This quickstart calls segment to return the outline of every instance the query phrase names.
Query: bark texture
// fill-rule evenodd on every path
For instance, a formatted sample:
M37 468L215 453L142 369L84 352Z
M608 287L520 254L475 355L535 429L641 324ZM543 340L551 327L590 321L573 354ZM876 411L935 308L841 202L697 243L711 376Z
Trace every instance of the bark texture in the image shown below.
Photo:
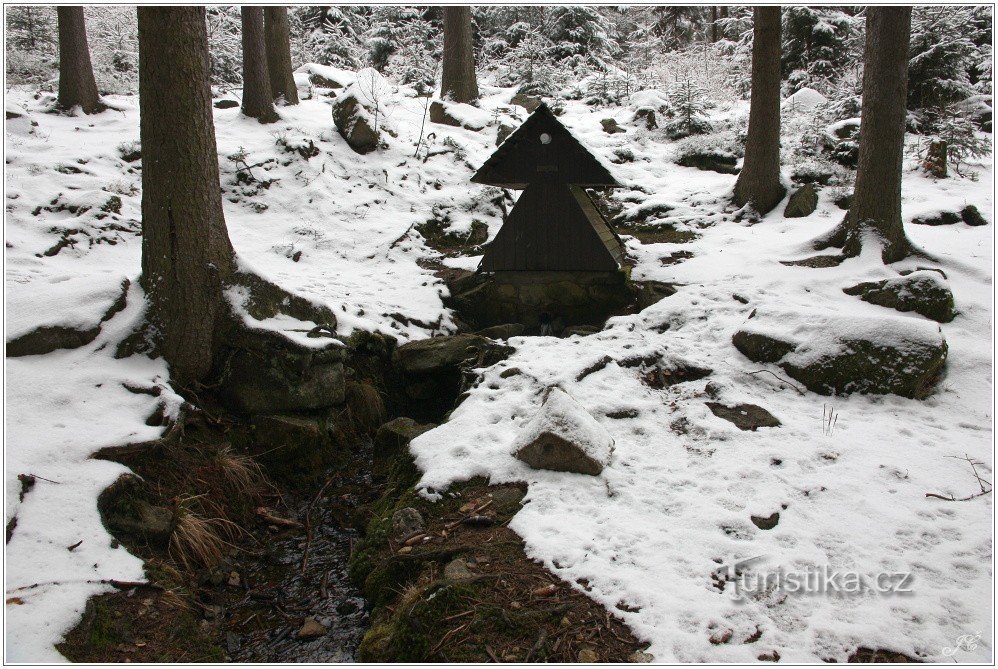
M142 149L142 283L150 302L150 320L174 382L183 387L205 380L210 370L220 328L227 313L222 290L234 271L234 258L223 215L209 78L209 58L204 7L138 7L140 136Z
M293 74L291 57L288 15L287 7L278 6L264 8L265 20L265 32L266 52L271 90L271 96L274 100L283 97L285 104L294 105L299 103L298 93Z
M448 6L443 8L444 16L444 43L442 67L441 97L449 98L456 102L469 103L480 97L476 78L470 7Z
M274 108L266 54L263 6L242 6L241 10L242 26L243 72L243 90L242 113L265 123L274 122L279 119Z
M102 111L105 107L100 100L93 72L87 38L83 6L57 6L59 42L59 79L58 106L66 110L79 105L84 113L90 114Z
M764 214L773 209L785 195L785 189L780 181L780 110L781 56L781 19L779 7L754 7L754 16L750 112L744 163L735 185L734 200L739 207L750 203L757 212Z
M901 214L901 185L906 109L908 54L911 24L911 7L891 6L868 7L864 64L863 90L857 172L853 200L844 222L824 246L840 246L847 256L859 255L865 237L872 233L881 239L883 261L888 263L897 261L912 253L912 247L905 234Z

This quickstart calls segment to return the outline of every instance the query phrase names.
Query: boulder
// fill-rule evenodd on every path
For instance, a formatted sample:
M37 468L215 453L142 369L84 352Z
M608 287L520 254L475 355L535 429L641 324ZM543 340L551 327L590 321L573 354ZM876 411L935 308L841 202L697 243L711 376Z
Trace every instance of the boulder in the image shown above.
M430 374L458 369L463 363L475 360L491 344L488 338L479 335L462 334L458 335L435 337L408 343L397 348L395 352L395 356L400 369L407 374Z
M332 108L332 114L335 126L340 134L354 151L360 154L366 154L376 149L380 144L380 133L374 129L374 123L369 113L363 106L353 92L348 92L338 98Z
M942 211L933 213L925 214L918 216L912 218L912 224L933 226L948 225L952 225L960 222L963 219L959 213L948 211Z
M521 336L525 332L526 328L523 324L517 323L505 324L488 327L478 331L476 334L493 339L508 339L512 337Z
M806 313L760 309L733 337L734 346L750 359L760 363L776 362L788 375L812 391L824 395L853 393L892 394L919 399L927 396L938 379L947 358L947 344L938 326L928 321L899 316L863 317L842 316L816 311Z
M314 618L309 618L304 621L302 626L298 631L296 636L299 639L305 640L317 638L323 636L327 633L327 627Z
M399 417L381 426L375 434L373 453L373 466L372 471L375 476L383 476L387 474L400 453L406 449L411 440L436 426L432 424L421 424L408 417Z
M480 110L470 105L434 100L430 105L429 112L430 122L478 131L485 127L485 123L473 117L482 115Z
M497 135L495 145L498 146L502 144L510 134L514 132L515 128L511 125L504 123L500 123L497 131Z
M533 468L592 475L599 475L609 460L614 441L605 428L580 405L560 388L551 388L537 413L525 424L513 445L516 457Z
M656 110L652 107L642 107L636 110L633 121L634 125L639 125L650 130L658 128L658 125L656 119Z
M103 523L115 537L128 537L139 541L165 545L172 533L176 522L176 516L170 508L153 505L144 498L143 480L132 474L124 474L100 494L97 501L97 506Z
M950 322L955 316L954 297L944 278L936 272L928 270L918 270L901 277L873 282L866 282L842 289L846 294L860 297L863 301L897 310L901 312L914 312L939 322Z
M601 331L600 326L588 325L572 325L564 328L561 333L561 338L567 338L575 335L582 336L588 336Z
M714 415L732 423L744 431L755 431L760 427L776 427L781 425L780 421L764 408L753 404L740 404L733 406L728 406L715 402L706 402L708 407Z
M708 151L697 151L685 153L677 159L676 164L686 167L694 167L702 171L713 171L725 174L738 174L737 159L734 155L722 152Z
M231 348L224 352L220 376L220 396L228 407L237 412L251 415L289 413L324 409L343 403L345 395L345 379L343 361L346 350L334 340L325 348L310 348L290 342L281 335L275 334L243 339L239 348Z
M605 118L600 121L604 132L611 134L622 133L626 132L624 129L620 128L616 120L612 118Z
M238 107L241 105L237 100L231 99L221 99L214 102L213 106L218 109L228 109Z
M784 218L790 218L805 217L810 215L816 210L818 202L818 196L812 184L808 183L803 186L793 193L790 197L784 212Z
M976 226L987 225L987 220L982 215L975 205L969 205L960 211L961 218L967 225Z
M853 193L844 193L834 199L834 204L841 209L848 211L851 207L852 202L853 198Z
M539 107L542 101L539 97L534 96L523 93L516 93L510 100L510 104L513 105L523 107L529 113L531 113Z
M643 310L667 297L674 295L677 292L675 287L671 284L664 282L649 280L634 283L638 290L636 301L636 305L639 311Z

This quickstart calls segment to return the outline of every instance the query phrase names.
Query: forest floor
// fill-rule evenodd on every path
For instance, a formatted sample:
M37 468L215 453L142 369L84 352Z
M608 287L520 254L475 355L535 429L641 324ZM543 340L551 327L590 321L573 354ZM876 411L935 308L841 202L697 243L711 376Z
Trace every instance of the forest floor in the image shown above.
M855 283L892 277L927 262L915 259L887 267L866 255L823 270L782 263L809 256L807 242L834 227L843 214L825 189L813 215L784 219L783 204L756 222L738 221L729 199L735 176L676 165L679 145L633 121L636 104L596 108L568 100L561 118L626 184L611 196L612 207L658 232L625 237L635 277L674 283L678 292L637 314L615 317L597 335L513 338L514 355L489 370L447 422L412 442L423 491L432 500L459 481L484 476L491 485L526 482L525 505L509 522L529 557L619 618L658 661L713 662L846 660L859 648L884 649L927 661L990 661L993 494L960 503L925 497L927 492L964 498L979 486L963 455L983 463L980 474L993 482L992 420L993 172L990 159L966 175L934 180L906 160L902 210L910 238L939 258L956 299L957 318L941 327L950 349L943 380L924 401L885 396L822 397L756 371L780 368L749 362L731 344L732 333L755 311L778 310L803 318L926 320L866 303L841 291ZM82 617L88 597L111 590L110 582L143 580L143 562L113 540L101 523L96 499L127 467L89 456L101 448L157 438L163 429L155 416L176 416L181 400L169 387L166 365L142 356L115 359L115 346L142 317L144 305L140 287L140 175L137 98L112 95L117 110L90 117L47 114L52 95L12 91L6 121L5 281L7 341L40 326L94 327L110 314L95 340L79 348L6 360L7 660L42 662L62 659L55 647ZM262 126L231 108L214 111L227 225L241 263L277 284L335 309L341 336L359 328L394 335L401 343L455 330L454 316L441 302L447 289L434 270L474 270L480 257L438 253L415 228L433 219L449 232L468 235L478 220L494 235L501 224L500 191L469 184L472 173L495 149L496 117L514 126L526 113L507 104L514 90L484 86L479 110L465 110L481 131L424 122L425 100L406 87L375 81L387 147L361 157L335 131L326 95L280 109L281 122ZM532 470L509 452L519 427L534 413L547 386L565 388L616 440L612 461L599 478ZM802 572L823 566L866 575L912 573L910 594L782 594L763 590L737 600L724 582L737 562L759 556L759 572ZM730 406L748 402L766 408L782 425L745 431L710 412L709 398ZM977 205L988 225L911 225L912 218ZM711 369L699 380L651 384L639 359L656 360L659 369ZM717 127L744 125L748 106L739 102L712 110ZM787 112L785 141L809 123L805 111ZM614 117L625 132L607 135L599 121ZM763 530L753 519L775 515L778 524ZM126 305L115 305L126 280Z

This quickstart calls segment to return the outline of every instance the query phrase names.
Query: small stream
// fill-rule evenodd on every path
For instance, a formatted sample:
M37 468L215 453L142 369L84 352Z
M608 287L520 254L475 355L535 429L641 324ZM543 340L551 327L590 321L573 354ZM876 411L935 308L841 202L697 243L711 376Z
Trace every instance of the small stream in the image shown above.
M330 478L321 498L295 498L293 492L282 491L285 505L295 511L295 517L303 523L309 515L311 529L262 527L244 544L247 548L232 567L239 576L226 584L225 621L221 627L222 645L233 662L288 662L311 663L351 662L369 623L364 598L348 579L347 564L353 542L357 540L358 510L374 493L368 472L350 474L341 469L329 471ZM303 639L298 636L305 620L312 618L325 627L313 638Z

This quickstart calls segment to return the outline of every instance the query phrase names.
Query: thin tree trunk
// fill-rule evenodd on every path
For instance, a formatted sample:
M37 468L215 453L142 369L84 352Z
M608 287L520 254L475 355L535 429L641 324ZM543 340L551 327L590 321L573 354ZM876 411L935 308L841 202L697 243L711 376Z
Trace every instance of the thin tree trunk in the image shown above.
M718 6L711 6L711 20L710 39L712 43L717 42L719 38L718 31Z
M914 251L905 234L901 214L901 185L906 111L908 52L911 24L911 7L878 6L867 9L863 86L858 166L852 204L843 224L825 246L841 246L846 256L859 255L866 232L873 232L883 243L882 256L885 263L896 262Z
M275 122L279 118L273 106L266 54L264 30L264 15L263 8L259 6L243 6L241 9L242 25L243 73L243 94L242 113L265 123Z
M444 16L444 43L442 69L441 97L448 97L457 102L468 103L477 99L479 95L475 70L474 54L470 7L448 6L443 8Z
M750 115L743 167L736 182L733 201L739 206L749 204L763 215L773 209L785 195L785 189L780 181L780 140L781 20L779 7L755 7L754 12L754 37L752 59Z
M283 97L285 104L294 105L299 103L298 93L293 74L291 57L288 15L287 6L265 7L265 35L268 70L271 88L271 95L273 99Z
M221 324L226 314L222 289L234 271L234 258L223 215L209 78L209 57L204 7L138 7L140 136L142 151L142 284L150 302L150 321L159 338L159 349L168 363L173 381L183 387L205 380L210 370Z
M105 107L100 100L93 72L87 38L83 7L79 6L57 6L59 42L59 81L58 106L66 110L78 105L86 115L102 111Z

